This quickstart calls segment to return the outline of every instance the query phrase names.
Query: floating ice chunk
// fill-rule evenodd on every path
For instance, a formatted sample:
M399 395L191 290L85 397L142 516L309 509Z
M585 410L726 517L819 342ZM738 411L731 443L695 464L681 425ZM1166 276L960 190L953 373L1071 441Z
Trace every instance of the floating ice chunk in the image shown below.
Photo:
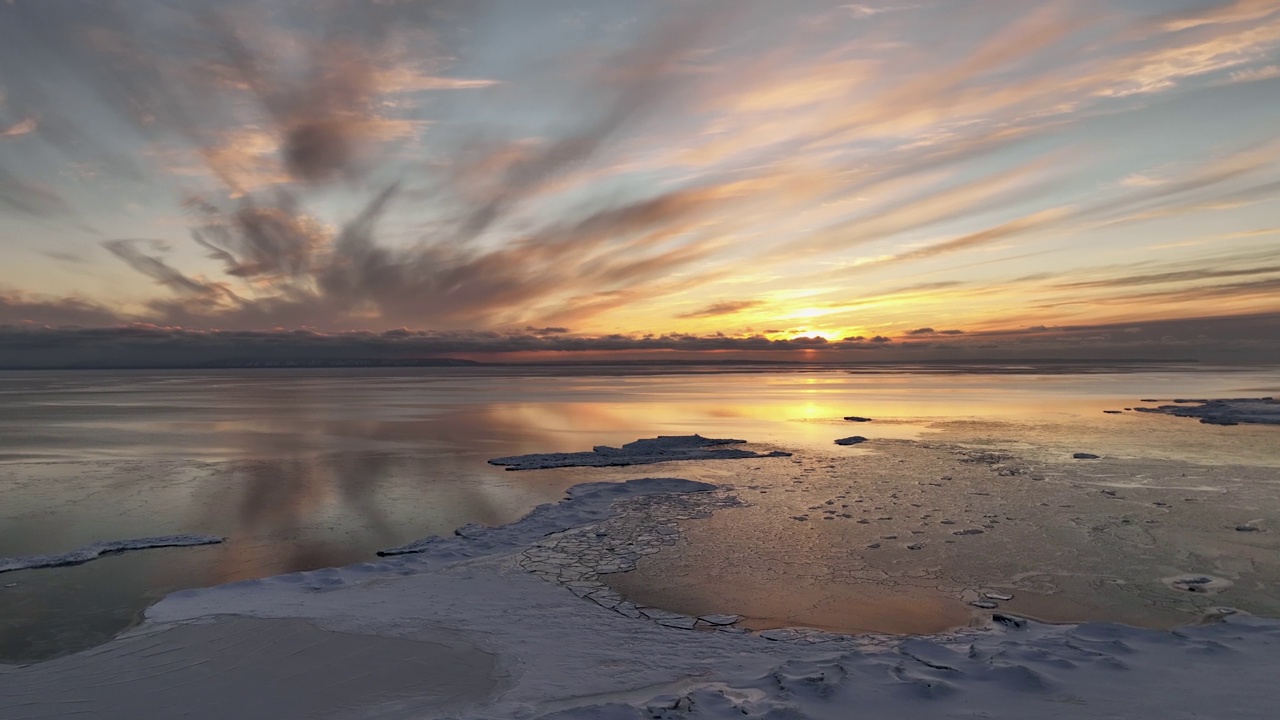
M982 594L984 598L999 601L1009 601L1014 598L1011 594L996 592L983 592Z
M1166 578L1162 580L1170 588L1187 592L1205 594L1214 594L1223 590L1232 585L1231 581L1223 578L1207 575L1190 574Z
M222 543L225 538L209 535L169 535L134 539L96 542L71 551L59 554L6 558L0 558L0 573L20 570L66 566L86 563L106 554L154 548L209 545Z
M1280 402L1271 397L1255 398L1173 400L1179 405L1166 405L1153 408L1135 408L1140 412L1172 415L1179 417L1198 418L1203 424L1228 425L1236 425L1241 423L1262 424L1280 424Z
M856 416L848 416L843 419L851 422L857 422L861 423L870 422L873 420L871 418Z
M1072 454L1074 459L1100 459L1100 456L1095 454L1082 452Z
M727 626L732 625L740 620L742 616L731 614L713 614L700 616L698 619L711 625L718 626Z
M995 609L999 607L997 602L989 600L977 600L969 602L969 604L975 607L983 609Z
M843 446L850 446L860 444L865 442L869 439L861 436L846 437L848 438L836 439L835 444Z
M590 452L532 454L489 459L490 464L503 466L508 470L527 470L566 467L601 467L624 466L688 460L746 459L776 457L791 457L790 453L778 451L763 454L741 449L725 447L729 445L746 444L746 440L705 438L699 435L685 436L660 436L656 438L638 440L619 447L597 446Z

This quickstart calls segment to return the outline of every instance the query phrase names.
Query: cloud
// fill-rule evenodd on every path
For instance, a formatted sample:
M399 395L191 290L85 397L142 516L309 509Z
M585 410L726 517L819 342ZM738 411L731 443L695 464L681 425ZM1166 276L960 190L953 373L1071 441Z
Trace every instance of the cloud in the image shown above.
M935 335L954 336L965 334L964 330L936 330L930 326L909 331L905 334L910 337L935 336Z
M155 280L160 284L180 293L205 297L218 295L218 289L207 283L191 278L169 265L157 256L149 255L137 248L138 244L148 244L160 250L166 246L163 241L149 240L117 239L103 242L103 247L126 262L135 270Z
M746 310L754 309L764 305L764 301L754 300L742 300L738 301L728 301L716 303L694 311L678 315L678 318L686 319L709 318L736 314Z
M868 18L887 13L897 12L905 10L913 9L918 6L902 5L894 5L894 6L858 4L848 4L839 6L841 10L845 10L857 18Z
M377 229L402 190L393 184L372 199L361 212L339 228L329 228L307 214L288 193L240 199L227 209L194 200L191 205L199 221L192 238L222 265L228 277L252 280L251 293L235 293L227 282L197 278L140 249L144 241L112 240L104 246L131 266L179 295L151 302L152 321L203 328L305 326L333 329L427 324L438 329L502 325L549 318L563 324L577 313L623 303L639 288L662 287L654 281L691 266L706 255L708 248L669 240L700 212L735 195L732 188L701 188L670 193L592 212L572 222L557 221L515 242L487 249L452 242L453 233L404 248L381 244ZM599 289L592 299L577 295L582 284ZM148 241L151 246L163 250L163 243Z
M1211 25L1246 23L1259 21L1280 13L1280 4L1273 0L1228 0L1214 3L1205 7L1196 8L1168 15L1161 19L1160 24L1164 30L1175 32Z
M1066 209L1050 209L1008 222L1004 224L915 250L881 259L868 264L870 266L921 260L952 253L968 250L1002 240L1018 236L1050 226L1068 215Z
M211 257L223 262L228 275L243 277L270 276L296 277L309 271L316 254L324 248L328 231L320 221L306 214L300 207L296 197L282 190L276 193L270 204L262 204L252 197L243 199L231 213L225 214L217 207L193 199L187 205L200 214L201 225L191 231L194 240L211 251Z
M0 206L14 212L41 218L64 216L71 214L71 207L60 194L49 188L20 179L6 170L3 164L0 164Z
M34 132L38 127L38 120L34 117L29 117L11 125L6 128L0 129L0 137L16 137Z
M1273 79L1280 78L1280 65L1268 65L1260 67L1242 70L1231 73L1230 80L1237 83L1255 82Z
M174 50L136 29L118 26L96 33L92 45L103 54L132 114L145 104L145 118L134 118L152 135L175 134L197 142L203 161L226 191L197 194L186 201L192 240L220 265L224 277L210 279L184 270L154 252L172 241L113 240L103 244L109 251L174 294L149 301L149 319L167 325L264 328L302 325L332 329L426 325L442 329L533 322L563 325L589 309L601 313L707 257L719 244L701 224L705 214L759 190L747 182L707 182L648 195L590 199L551 217L532 220L522 206L605 149L637 121L663 108L687 81L677 67L704 36L714 13L660 19L628 45L584 68L580 91L589 98L576 122L501 156L497 150L512 147L461 127L455 155L410 181L384 183L351 220L334 228L308 208L307 198L314 186L364 177L363 144L371 123L387 127L375 111L378 94L494 87L495 81L462 79L454 82L412 65L397 48L395 15L379 16L375 30L358 37L335 25L330 33L279 38L249 22L256 15L238 7L184 18L201 39L187 59L156 53L181 67L169 68L143 50ZM266 123L212 132L204 116L227 123L213 100L234 98L256 105ZM400 243L378 236L393 206L405 213L424 204L448 209L426 227L398 224ZM27 209L36 209L29 191L21 199ZM697 283L698 273L685 275L681 283ZM503 242L480 242L500 232Z
M1236 269L1204 269L1157 273L1146 275L1131 275L1100 280L1082 281L1058 284L1057 287L1073 289L1098 288L1120 288L1146 285L1170 283L1280 273L1280 265Z
M66 263L84 264L86 260L83 256L76 253L61 251L47 251L42 253L47 257Z
M106 249L157 286L135 318L189 329L307 327L323 330L542 327L661 329L671 319L704 320L764 308L758 301L710 301L811 290L827 337L856 332L896 334L918 317L976 328L1013 307L1108 295L1103 285L1043 287L998 278L999 265L1050 252L1071 267L1068 237L1091 243L1105 228L1266 200L1275 195L1276 146L1258 144L1229 148L1198 138L1203 163L1171 158L1153 169L1111 151L1106 132L1150 117L1119 118L1163 93L1172 105L1192 96L1168 91L1204 87L1226 95L1225 78L1272 68L1280 24L1265 2L1225 2L1152 17L1109 6L1054 1L1023 7L986 0L929 8L927 26L956 28L950 43L922 43L906 4L848 4L837 14L879 18L877 22L790 22L771 3L671 3L604 29L609 4L598 4L602 29L586 43L522 26L522 42L501 44L507 25L477 3L320 3L301 11L272 3L91 3L75 15L46 3L1 20L0 45L28 32L32 58L0 64L7 120L39 117L37 135L5 147L92 165L96 182L40 177L7 156L0 163L0 207L39 225L65 219L75 207L119 207L121 186L152 203L153 229L128 230L164 241L116 240ZM184 232L160 208L172 196L186 199ZM1078 308L1025 322L1059 322L1089 311ZM893 293L899 269L919 288ZM1169 274L1164 282L1184 285L1212 278ZM1122 275L1159 276L1145 266ZM1070 281L1105 282L1091 273Z
M139 136L167 155L188 155L207 166L205 171L243 193L284 181L318 184L363 178L388 143L418 134L426 124L405 116L400 108L426 93L483 91L497 81L447 74L451 52L430 30L449 10L436 3L328 3L308 8L304 22L290 24L276 3L160 3L141 0L128 6L101 6L72 17L65 8L30 5L4 22L21 26L34 53L27 61L46 65L47 73L0 73L13 105L41 107L40 125L49 143L81 157L119 155L101 137L104 120L133 126ZM96 89L94 113L84 113L84 99L64 92L79 82ZM126 163L134 174L146 175L144 163L116 160L117 170Z
M1177 359L1243 363L1268 361L1280 350L1280 313L1188 318L1143 322L1142 333L1131 333L1132 323L1026 328L955 335L937 334L929 343L897 343L883 335L831 341L818 335L772 340L760 335L689 334L580 336L562 333L478 331L426 332L398 328L383 332L249 331L204 331L140 324L105 327L47 327L20 317L42 312L47 321L90 320L112 315L109 310L76 300L54 301L0 295L0 326L0 368L37 367L201 367L244 364L415 360L432 357L462 357L499 362L512 359L563 361L658 358L691 359L713 350L723 359L794 360L844 362L863 360L930 361L1037 359L1088 360ZM1170 342L1177 342L1177 351L1171 354Z
M673 102L689 84L689 78L678 72L679 65L706 37L718 13L708 12L701 14L659 18L636 43L620 52L594 60L599 65L585 77L581 91L591 100L579 106L580 123L556 137L530 144L522 152L512 155L463 220L460 229L465 237L480 233L523 201L534 196L559 177L591 160L605 147L644 118ZM458 141L473 156L486 160L497 150L506 151L505 143L494 144L480 134Z
M0 328L7 326L32 326L71 327L78 326L97 327L114 325L128 321L127 317L105 306L76 297L59 298L35 297L20 293L0 293ZM0 329L0 335L4 335L4 330Z

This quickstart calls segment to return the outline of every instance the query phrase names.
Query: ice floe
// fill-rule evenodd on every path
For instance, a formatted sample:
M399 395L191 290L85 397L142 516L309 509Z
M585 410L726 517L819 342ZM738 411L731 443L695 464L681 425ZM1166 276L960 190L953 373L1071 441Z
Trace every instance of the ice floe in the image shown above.
M106 554L155 548L196 546L222 543L225 538L209 535L171 535L132 539L96 542L64 553L45 555L8 558L0 558L0 573L22 570L66 566L86 563Z
M790 453L776 451L764 454L725 446L745 444L746 440L706 438L696 434L689 436L660 436L656 438L639 440L625 444L620 448L597 446L587 452L533 454L489 459L490 464L503 466L508 470L526 470L565 467L601 467L626 466L690 460L746 459L768 457L791 457Z
M1203 423L1220 425L1255 424L1280 424L1280 402L1271 397L1257 398L1174 400L1174 405L1163 405L1153 408L1135 408L1137 412L1164 414L1180 417L1197 418Z

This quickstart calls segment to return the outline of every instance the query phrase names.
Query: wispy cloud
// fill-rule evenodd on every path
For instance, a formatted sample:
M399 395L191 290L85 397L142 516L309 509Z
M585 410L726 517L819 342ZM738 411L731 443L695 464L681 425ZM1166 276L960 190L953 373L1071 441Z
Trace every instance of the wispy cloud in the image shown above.
M38 127L38 120L33 117L29 117L0 129L0 137L16 137L28 134L36 131Z
M684 319L711 318L737 314L744 311L758 308L764 305L764 301L754 300L741 300L737 301L728 301L716 303L703 308L678 315L677 317Z
M1168 286L1168 306L1131 308L1134 315L1189 312L1184 294L1243 270L1223 261L1159 270L1142 254L1153 247L1184 261L1210 236L1243 242L1233 231L1272 224L1261 208L1280 193L1280 145L1264 141L1275 110L1243 95L1275 75L1280 36L1278 3L1236 0L1167 13L1104 2L846 4L819 22L768 3L666 3L619 15L611 4L583 3L592 33L531 23L525 3L325 3L304 9L235 0L215 6L141 2L93 7L76 17L51 3L0 9L0 62L22 32L32 58L0 64L6 142L0 160L0 204L40 259L69 248L57 232L88 210L119 239L104 244L117 265L74 269L150 281L101 301L128 304L130 318L191 328L265 328L492 330L519 327L625 328L655 333L713 325L791 328L818 338L896 336L929 327L988 328L1037 306L1047 322L1085 321L1094 300L1112 314L1123 282ZM1266 305L1246 283L1229 283L1202 301L1233 313ZM73 271L50 262L44 271L71 294ZM1049 261L1070 276L1030 283ZM0 282L26 289L44 284L0 272ZM1095 255L1132 269L1102 273ZM1216 234L1211 218L1235 217Z

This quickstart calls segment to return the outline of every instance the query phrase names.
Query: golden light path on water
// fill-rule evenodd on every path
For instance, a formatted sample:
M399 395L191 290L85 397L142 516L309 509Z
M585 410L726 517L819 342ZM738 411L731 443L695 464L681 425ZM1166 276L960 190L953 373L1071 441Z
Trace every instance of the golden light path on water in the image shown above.
M1280 463L1272 427L1207 427L1188 420L1131 413L1104 415L1150 397L1280 395L1280 378L1271 370L1163 368L1135 372L1104 368L1086 375L1010 368L1004 374L889 370L778 372L758 368L662 370L574 369L369 370L133 373L13 373L0 377L0 399L15 412L0 419L0 557L62 552L98 540L176 533L205 533L228 537L225 545L125 554L66 569L10 573L0 597L0 646L7 657L37 657L96 642L135 621L142 608L172 590L357 562L380 550L474 522L493 525L514 521L539 503L557 501L566 487L584 482L670 476L746 485L775 481L780 467L739 463L721 468L692 462L609 469L582 468L511 473L485 463L488 458L527 453L583 450L666 434L748 439L754 448L785 448L807 463L827 458L871 465L848 469L849 482L869 468L883 471L893 442L951 443L1013 452L1026 463L1050 465L1082 450L1129 462L1243 465L1272 476ZM839 448L832 441L853 434L872 439L863 447ZM852 415L874 418L870 423L845 422Z

